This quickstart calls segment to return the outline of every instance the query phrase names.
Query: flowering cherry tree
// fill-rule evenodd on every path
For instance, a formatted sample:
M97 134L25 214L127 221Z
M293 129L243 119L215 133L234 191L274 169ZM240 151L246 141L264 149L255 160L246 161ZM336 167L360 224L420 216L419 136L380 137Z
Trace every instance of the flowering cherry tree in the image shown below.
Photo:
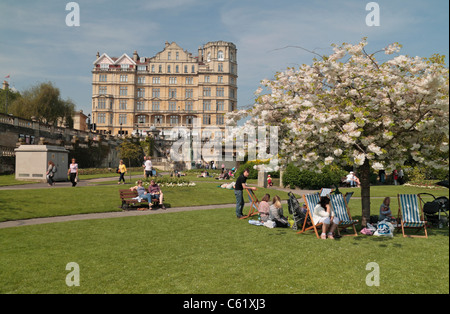
M227 118L227 125L235 125L241 118L248 117L244 127L265 125L278 126L279 144L279 161L282 166L290 162L304 169L320 169L329 164L354 165L360 174L362 203L362 224L366 225L370 215L370 168L391 170L412 158L417 162L436 168L448 166L448 158L437 158L436 151L448 152L449 132L449 70L443 66L442 57L437 55L430 58L411 57L397 54L402 46L396 43L374 53L368 53L365 49L367 42L365 38L356 45L346 44L332 45L334 53L314 59L312 65L302 65L298 70L291 68L277 74L273 80L263 80L256 94L256 102L251 109L230 113ZM440 138L438 149L432 138ZM379 54L383 62L376 61Z

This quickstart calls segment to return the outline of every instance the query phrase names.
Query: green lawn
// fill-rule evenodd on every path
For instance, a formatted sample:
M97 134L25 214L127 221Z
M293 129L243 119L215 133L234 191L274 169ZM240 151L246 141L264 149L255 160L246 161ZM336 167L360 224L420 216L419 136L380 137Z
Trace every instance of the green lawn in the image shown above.
M319 240L311 233L299 235L289 229L272 229L248 224L247 220L239 220L234 217L234 208L197 211L86 221L78 221L13 228L0 229L0 293L156 293L175 294L222 293L226 294L303 293L449 293L449 257L448 230L431 230L429 239L404 238L397 234L393 239L387 239L367 236L345 237L338 240ZM69 262L76 262L80 268L80 287L68 287L65 280L69 272L65 267ZM372 270L366 270L366 264L376 262L380 269L380 286L366 286L366 278Z
M449 293L449 252L448 229L429 229L429 239L403 238L400 233L389 239L370 236L344 237L337 240L318 240L312 232L300 235L290 229L273 229L250 225L247 220L236 220L233 208L171 213L169 209L162 214L108 219L75 221L0 229L0 293L108 293L245 294L284 293L288 294L357 293L377 294L382 293ZM0 221L6 220L105 211L119 210L118 189L125 187L113 185L85 187L31 190L0 191ZM166 200L172 207L234 203L234 192L217 188L217 184L202 182L195 187L165 188ZM372 187L372 212L376 215L383 196L392 196L392 210L397 213L396 193L418 193L415 189L403 187ZM80 268L80 287L66 286L66 264L76 262ZM366 278L373 269L366 270L366 264L376 262L380 270L380 286L367 286ZM351 199L350 206L353 217L360 220L361 204L360 199ZM259 198L267 191L272 195L278 194L286 200L286 194L279 191L258 189L257 194ZM432 190L435 195L448 195L448 189ZM359 189L354 189L356 198ZM285 215L288 208L284 205Z
M87 186L60 188L31 189L23 190L6 190L0 191L0 221L16 220L43 217L62 216L67 215L121 211L120 207L121 203L119 196L119 189L129 188L132 185L120 185L115 184L111 185ZM222 189L215 183L199 182L193 187L166 187L162 188L164 195L166 207L177 207L207 205L224 204L231 204L235 203L235 198L233 190ZM262 189L257 189L256 194L260 199L267 192L275 194L274 190ZM283 199L287 199L287 193L275 191Z

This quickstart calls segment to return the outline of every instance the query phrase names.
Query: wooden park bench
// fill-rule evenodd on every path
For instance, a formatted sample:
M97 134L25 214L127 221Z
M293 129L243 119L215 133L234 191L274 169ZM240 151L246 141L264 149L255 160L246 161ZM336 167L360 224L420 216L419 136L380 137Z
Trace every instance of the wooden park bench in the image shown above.
M132 209L141 208L145 206L149 208L149 204L147 200L142 198L140 202L137 198L138 194L136 190L125 189L121 189L120 191L119 189L121 202L121 208L124 210L128 210ZM154 198L153 203L154 204L159 204L159 200ZM138 207L135 206L138 205Z

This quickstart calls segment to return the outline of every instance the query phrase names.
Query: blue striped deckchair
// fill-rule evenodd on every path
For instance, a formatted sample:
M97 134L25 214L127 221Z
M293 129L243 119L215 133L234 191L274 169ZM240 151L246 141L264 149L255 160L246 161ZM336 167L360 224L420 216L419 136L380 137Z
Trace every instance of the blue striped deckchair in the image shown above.
M333 189L329 188L322 188L320 192L319 191L319 196L321 197L325 196L329 196L333 191Z
M357 232L355 226L356 223L358 223L358 220L353 220L349 212L348 208L347 203L342 194L334 194L330 196L330 202L335 215L340 221L337 230L337 231L340 236L339 228L344 229L352 225L355 234L347 234L353 236L357 236Z
M398 199L399 207L398 218L401 222L402 233L404 237L423 237L427 238L426 222L424 219L422 203L419 197L415 194L398 194ZM405 228L416 229L418 233L423 227L425 235L422 236L418 235L405 235Z
M315 193L311 194L307 194L303 195L303 198L307 207L307 211L306 218L305 218L302 230L296 233L299 234L305 232L305 231L313 229L318 239L319 238L320 238L316 227L320 226L323 224L321 223L315 226L313 219L313 215L314 207L319 203L320 199L320 194L318 193Z

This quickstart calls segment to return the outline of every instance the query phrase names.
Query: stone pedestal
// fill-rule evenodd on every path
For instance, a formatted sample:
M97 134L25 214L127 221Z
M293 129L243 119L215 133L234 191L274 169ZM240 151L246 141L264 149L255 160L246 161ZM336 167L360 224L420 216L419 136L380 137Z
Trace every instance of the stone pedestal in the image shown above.
M267 177L268 173L265 171L259 170L258 173L258 187L268 188L267 187Z
M68 155L69 151L60 146L46 145L22 145L15 149L16 159L15 180L33 180L45 182L46 180L46 173L48 166L48 161L53 161L57 167L57 171L54 175L53 181L67 181L68 164L69 166Z

